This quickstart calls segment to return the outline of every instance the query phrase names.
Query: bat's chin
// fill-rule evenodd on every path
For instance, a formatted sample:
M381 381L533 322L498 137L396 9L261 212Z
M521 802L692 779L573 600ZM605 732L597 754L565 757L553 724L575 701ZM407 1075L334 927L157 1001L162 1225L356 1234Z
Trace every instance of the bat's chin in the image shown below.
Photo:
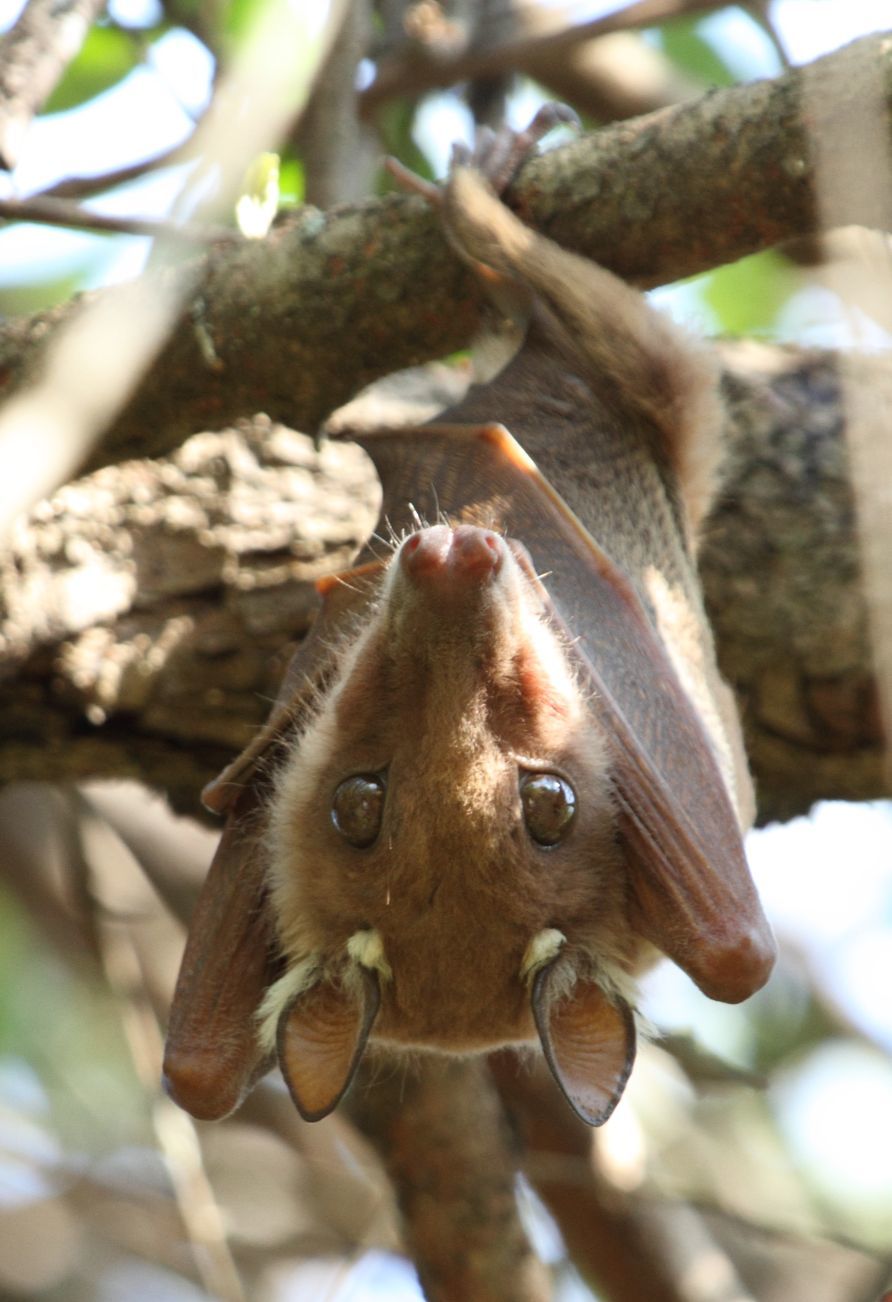
M466 1003L457 1009L454 1018L444 1000L417 1011L419 1015L407 1019L403 1014L387 1007L387 994L382 998L382 1007L373 1035L374 1040L384 1045L462 1055L492 1052L499 1048L535 1043L537 1032L527 992L519 990L517 998L509 1000L503 1010L496 1009L490 1000L478 1019Z

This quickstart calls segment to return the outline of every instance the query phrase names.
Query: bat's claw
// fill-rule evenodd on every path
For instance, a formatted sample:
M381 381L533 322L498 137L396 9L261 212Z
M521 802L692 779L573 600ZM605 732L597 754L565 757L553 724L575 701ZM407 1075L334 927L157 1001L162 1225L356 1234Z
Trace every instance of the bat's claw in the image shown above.
M384 166L400 187L408 192L419 194L434 207L441 207L443 202L443 193L440 187L415 173L394 157L388 155L384 160Z
M483 175L497 194L503 193L519 168L533 152L541 139L557 125L563 124L579 128L580 122L575 110L563 104L548 102L540 108L526 129L519 132L505 126L496 131L486 126L478 128L473 148L459 142L453 145L449 172L461 167L472 167ZM403 190L422 195L433 207L443 207L443 189L414 173L393 157L387 157L383 165Z
M518 132L506 126L495 132L488 128L482 128L478 133L473 152L468 162L483 174L497 194L501 195L510 183L518 169L534 151L540 140L559 124L571 125L577 128L581 125L578 116L569 106L551 102L540 108L526 129Z

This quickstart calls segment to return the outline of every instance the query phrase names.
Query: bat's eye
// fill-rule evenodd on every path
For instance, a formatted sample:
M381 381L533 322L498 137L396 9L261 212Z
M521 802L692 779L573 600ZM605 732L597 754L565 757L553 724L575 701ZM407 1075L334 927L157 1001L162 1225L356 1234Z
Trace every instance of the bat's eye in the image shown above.
M551 773L528 773L520 779L520 795L524 818L529 834L536 843L544 847L556 846L568 832L576 813L576 796L574 790L563 778Z
M336 828L351 845L361 848L369 847L376 838L381 827L385 789L384 780L378 775L356 775L343 780L335 790L331 811L332 822Z

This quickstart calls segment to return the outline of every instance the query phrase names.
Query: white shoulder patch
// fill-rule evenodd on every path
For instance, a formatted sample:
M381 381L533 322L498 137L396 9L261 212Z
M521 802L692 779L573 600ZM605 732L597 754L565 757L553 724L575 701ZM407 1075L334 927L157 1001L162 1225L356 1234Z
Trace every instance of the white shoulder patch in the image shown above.
M521 964L520 975L522 980L529 982L541 968L556 957L566 941L565 935L556 928L546 928L535 934L528 944Z
M359 965L377 972L385 980L391 980L392 971L386 957L382 940L378 931L374 929L356 931L349 939L346 947L349 957Z

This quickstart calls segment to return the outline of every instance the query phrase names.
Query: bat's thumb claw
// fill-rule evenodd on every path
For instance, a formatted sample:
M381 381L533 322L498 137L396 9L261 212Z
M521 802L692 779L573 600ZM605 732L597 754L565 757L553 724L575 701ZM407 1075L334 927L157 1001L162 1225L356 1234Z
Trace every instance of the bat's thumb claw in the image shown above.
M391 156L386 156L383 161L384 168L394 179L401 188L408 192L419 194L434 206L440 206L442 202L442 195L439 187L419 176L406 167L397 159Z
M459 167L470 165L473 155L471 150L464 142L455 141L452 146L451 153L450 170Z
M577 113L568 105L556 102L548 102L539 109L525 133L536 141L540 140L551 130L558 125L567 125L577 129L581 129L581 122Z

